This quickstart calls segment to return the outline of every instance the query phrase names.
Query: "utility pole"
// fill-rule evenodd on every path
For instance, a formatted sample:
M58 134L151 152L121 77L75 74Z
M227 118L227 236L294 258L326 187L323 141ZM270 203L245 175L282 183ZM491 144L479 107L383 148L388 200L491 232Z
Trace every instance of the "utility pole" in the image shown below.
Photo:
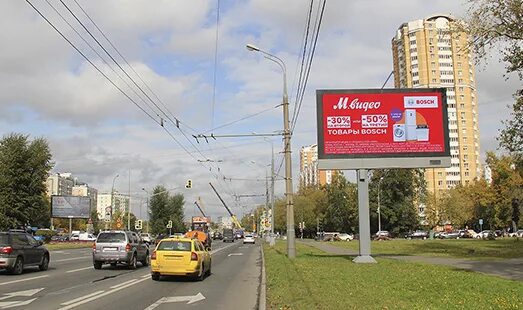
M111 191L111 208L109 221L108 223L106 222L106 229L111 228L113 227L107 227L107 226L111 226L112 224L114 209L114 186L116 178L120 177L119 176L117 173L113 179Z
M130 231L131 215L131 169L129 169L129 191L128 208L128 217L127 230Z
M286 66L282 59L274 55L264 51L251 44L247 44L246 48L250 51L255 51L264 54L267 59L272 61L279 65L282 70L283 76L283 100L284 142L285 174L286 188L285 195L286 199L287 223L287 254L289 259L294 259L296 255L295 240L294 213L293 196L292 173L291 150L291 134L289 120L289 107L286 76Z

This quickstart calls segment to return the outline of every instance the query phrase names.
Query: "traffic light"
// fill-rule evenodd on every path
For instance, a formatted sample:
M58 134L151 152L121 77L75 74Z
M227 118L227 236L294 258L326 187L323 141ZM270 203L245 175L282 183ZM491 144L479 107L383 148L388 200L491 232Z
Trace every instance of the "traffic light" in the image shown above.
M188 179L186 184L185 187L187 189L193 188L192 187L192 180L190 179Z
M142 220L137 220L135 223L135 229L137 230L141 230L142 228Z

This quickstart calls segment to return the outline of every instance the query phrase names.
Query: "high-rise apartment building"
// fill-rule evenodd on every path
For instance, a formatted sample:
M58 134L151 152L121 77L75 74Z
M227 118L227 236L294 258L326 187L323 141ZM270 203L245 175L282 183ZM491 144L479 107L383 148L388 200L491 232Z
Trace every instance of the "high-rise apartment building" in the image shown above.
M72 177L70 173L58 173L51 175L46 179L47 196L58 195L68 196L72 195L72 190L75 184L75 180Z
M302 147L300 151L300 186L321 185L319 186L329 184L332 182L332 178L336 172L336 170L318 170L317 166L318 162L318 148L316 143L312 145Z
M99 219L104 219L108 207L111 207L111 202L114 207L113 212L122 212L126 211L128 206L130 202L130 199L128 195L124 195L116 191L112 194L110 193L101 193L97 195L97 203L96 207Z
M434 15L427 18L408 22L401 25L392 41L395 88L445 88L447 97L450 141L451 168L425 169L425 175L428 190L436 194L460 184L464 185L481 176L477 103L474 69L469 49L467 48L468 38L465 33L455 30L458 21L449 15Z
M90 197L91 205L91 210L94 210L97 206L97 202L98 190L94 188L87 185L88 184L82 183L84 184L78 184L72 187L72 195L75 196L85 196Z

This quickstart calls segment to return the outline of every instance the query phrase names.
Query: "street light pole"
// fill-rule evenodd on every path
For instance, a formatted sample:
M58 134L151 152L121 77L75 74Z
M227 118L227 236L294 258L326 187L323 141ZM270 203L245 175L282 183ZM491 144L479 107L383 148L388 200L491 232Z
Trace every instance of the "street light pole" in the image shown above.
M271 197L270 203L271 207L271 216L270 220L271 226L270 237L270 241L271 245L274 245L274 228L275 224L274 219L274 211L275 213L274 206L274 187L275 183L274 158L274 146L273 141L268 139L264 136L264 140L271 143L271 195L270 193Z
M147 214L147 220L146 233L149 233L149 192L144 188L141 189L146 192L147 196L147 208L146 206Z
M264 51L253 45L247 44L246 48L250 51L255 51L264 54L265 58L274 62L279 65L283 73L283 107L284 135L284 146L285 168L286 192L285 191L287 211L287 250L288 258L294 259L296 255L295 242L294 213L293 202L292 167L291 158L291 136L289 120L289 106L287 90L286 73L286 67L284 62L279 57Z
M111 225L112 220L113 216L114 206L114 186L116 178L120 177L119 176L117 173L113 179L111 191L111 207L110 218L109 225Z

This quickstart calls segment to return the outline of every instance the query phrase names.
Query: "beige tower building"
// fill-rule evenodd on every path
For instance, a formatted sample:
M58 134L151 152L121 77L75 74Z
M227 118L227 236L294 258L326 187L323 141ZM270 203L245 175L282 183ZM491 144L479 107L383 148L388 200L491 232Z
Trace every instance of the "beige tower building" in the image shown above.
M320 186L332 183L332 178L336 172L336 170L318 170L317 166L318 160L318 148L316 143L312 145L302 147L300 151L300 186L320 185Z
M467 37L465 33L453 30L457 20L448 15L434 15L426 18L405 23L401 25L392 41L393 60L395 84L395 88L428 88L441 87L446 88L448 109L451 161L451 168L442 169L426 169L425 175L428 190L436 194L460 184L464 185L481 176L477 103L474 69L470 53L467 48Z

